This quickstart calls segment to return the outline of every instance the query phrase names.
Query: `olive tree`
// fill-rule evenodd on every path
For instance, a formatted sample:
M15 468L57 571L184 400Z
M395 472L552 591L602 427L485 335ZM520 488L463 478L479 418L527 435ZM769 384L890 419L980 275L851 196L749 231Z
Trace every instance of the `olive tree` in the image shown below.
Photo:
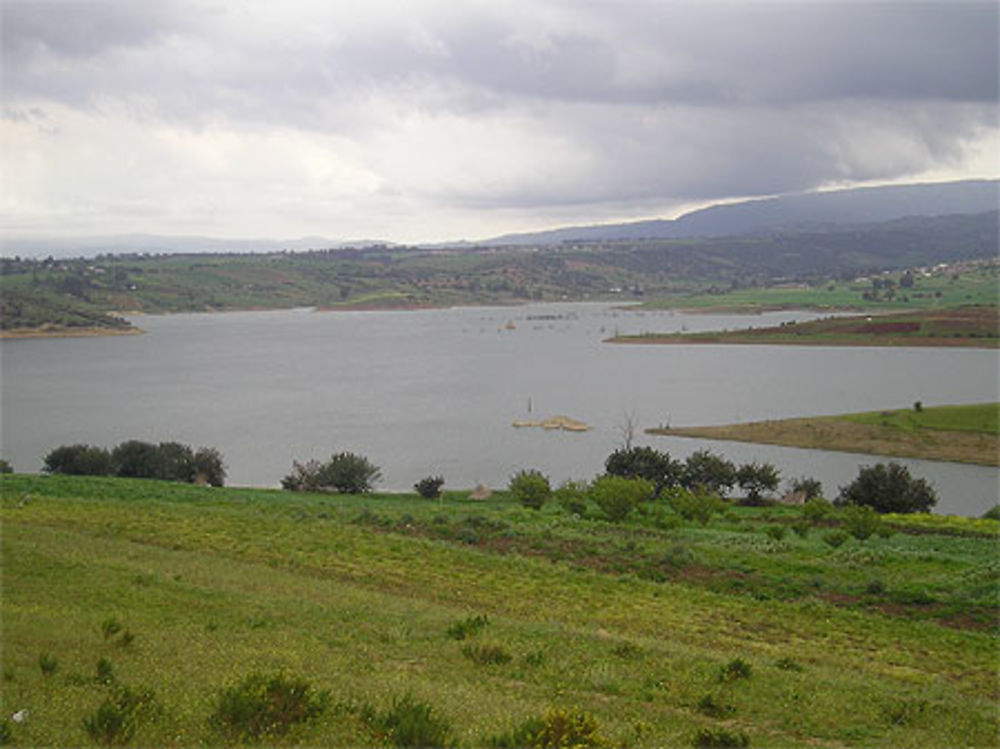
M936 492L926 480L912 477L906 467L894 462L886 464L880 463L873 466L862 466L857 477L853 482L841 488L837 503L843 505L850 504L868 506L880 513L903 513L928 512L937 502Z

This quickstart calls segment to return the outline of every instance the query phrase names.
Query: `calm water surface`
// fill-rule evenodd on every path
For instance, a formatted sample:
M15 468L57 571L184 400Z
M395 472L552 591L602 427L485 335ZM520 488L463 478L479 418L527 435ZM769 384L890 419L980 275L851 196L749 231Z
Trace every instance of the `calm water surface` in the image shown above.
M808 312L783 312L750 317L623 311L601 303L397 312L317 312L305 310L140 317L144 336L2 341L2 450L17 470L38 471L43 455L55 445L82 442L110 446L129 438L217 446L227 458L230 484L276 486L294 459L321 458L343 449L363 453L383 468L382 489L408 489L420 477L441 473L450 487L503 486L512 473L529 466L547 472L554 482L597 475L607 454L621 443L626 414L633 414L638 426L705 424L900 407L997 400L999 359L995 351L964 350L738 346L624 346L601 343L615 333L733 328L811 318ZM677 438L639 437L679 458L705 446L738 461L765 460L777 464L786 479L805 474L821 479L829 497L857 474L858 466L887 458ZM942 498L937 511L977 515L998 501L997 469L924 461L900 461L935 484ZM512 428L513 419L565 414L592 424L593 431L577 433Z

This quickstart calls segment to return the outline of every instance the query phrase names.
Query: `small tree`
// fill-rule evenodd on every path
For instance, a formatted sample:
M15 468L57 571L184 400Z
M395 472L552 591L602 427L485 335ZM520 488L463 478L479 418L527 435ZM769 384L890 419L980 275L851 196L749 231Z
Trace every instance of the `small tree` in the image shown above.
M0 459L0 474L8 474L13 473L13 468L9 461L4 459Z
M73 475L109 475L112 471L112 461L111 456L106 449L84 444L74 444L76 445L61 446L54 449L45 456L43 470L50 473Z
M937 500L936 491L923 479L913 478L906 467L894 462L887 464L880 463L873 466L862 466L856 479L845 487L841 487L837 503L869 506L879 513L900 513L929 512Z
M226 476L226 467L222 455L216 448L202 447L195 452L193 458L194 470L194 482L202 483L217 487L223 486Z
M321 490L320 475L322 464L316 460L310 460L305 463L301 463L293 460L292 472L284 477L281 481L282 489L301 492L316 492Z
M724 501L716 495L696 492L680 487L671 490L668 494L668 501L675 512L685 519L697 521L702 525L706 525L714 513L723 511L725 505Z
M181 481L189 483L194 481L196 472L193 453L190 447L177 442L162 442L157 446L154 467L153 478L171 481Z
M845 530L859 541L864 541L874 534L885 534L886 528L878 513L870 507L858 505L850 505L843 510L843 522Z
M823 497L823 489L822 484L818 479L803 476L793 479L789 483L789 487L792 492L800 492L804 494L805 502L817 498Z
M428 499L435 499L441 497L441 488L444 483L444 478L440 476L429 476L420 480L414 484L415 491L422 497Z
M153 444L136 440L130 440L117 445L111 455L114 473L118 476L137 478L150 478L156 475L159 456L157 446Z
M321 468L318 477L322 487L329 487L341 493L357 494L371 492L374 484L381 478L380 468L371 463L367 458L350 452L342 452L333 455Z
M760 501L764 491L770 492L776 490L780 481L780 473L772 464L752 462L740 466L736 473L736 480L739 485L746 493L748 501L755 503Z
M513 498L526 507L538 510L542 507L551 494L549 479L538 470L522 470L510 479L508 490Z
M685 462L680 484L686 488L692 490L699 488L705 492L723 495L731 488L736 481L736 468L732 462L707 450L699 450L691 454Z
M682 464L671 459L668 453L659 451L647 446L641 446L628 449L619 449L610 454L605 462L606 474L633 479L645 479L653 484L655 496L659 496L664 489L676 485L682 472Z
M627 478L612 475L596 478L590 489L590 496L606 516L613 522L624 520L639 503L651 499L654 495L654 488L652 483L644 479L636 478Z

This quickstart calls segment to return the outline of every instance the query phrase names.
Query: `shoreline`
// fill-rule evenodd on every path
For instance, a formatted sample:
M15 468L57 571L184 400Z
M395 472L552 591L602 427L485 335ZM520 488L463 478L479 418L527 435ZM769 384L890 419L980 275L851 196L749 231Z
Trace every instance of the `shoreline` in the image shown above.
M90 326L75 328L48 328L44 327L32 328L16 328L0 330L0 339L16 340L21 339L56 338L78 338L112 336L118 336L141 335L145 333L142 329L135 327L121 329Z

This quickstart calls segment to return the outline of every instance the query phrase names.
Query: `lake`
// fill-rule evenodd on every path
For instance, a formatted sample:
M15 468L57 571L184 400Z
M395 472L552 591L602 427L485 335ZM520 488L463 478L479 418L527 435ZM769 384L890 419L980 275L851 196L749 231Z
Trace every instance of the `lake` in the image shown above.
M424 475L444 475L447 488L500 487L520 468L538 468L557 483L569 478L588 479L601 472L605 457L620 444L629 415L640 429L662 425L695 425L905 407L920 399L926 405L991 401L998 399L998 352L968 349L739 346L622 346L601 342L616 333L736 328L817 317L804 311L745 316L621 310L606 304L565 303L507 307L407 311L317 312L309 309L138 317L133 320L147 335L74 339L3 340L0 344L2 453L20 471L39 471L43 456L56 445L83 442L110 447L128 438L219 447L227 460L230 485L277 486L295 459L326 458L335 451L362 452L383 469L380 489L405 490ZM778 465L785 479L808 474L821 480L829 497L857 475L858 467L889 458L786 448L639 435L638 440L681 458L706 447L737 461L764 460ZM993 468L901 459L914 475L929 479L940 493L938 512L979 515L998 501L998 471ZM594 429L581 433L512 427L512 421L559 414L586 421Z

